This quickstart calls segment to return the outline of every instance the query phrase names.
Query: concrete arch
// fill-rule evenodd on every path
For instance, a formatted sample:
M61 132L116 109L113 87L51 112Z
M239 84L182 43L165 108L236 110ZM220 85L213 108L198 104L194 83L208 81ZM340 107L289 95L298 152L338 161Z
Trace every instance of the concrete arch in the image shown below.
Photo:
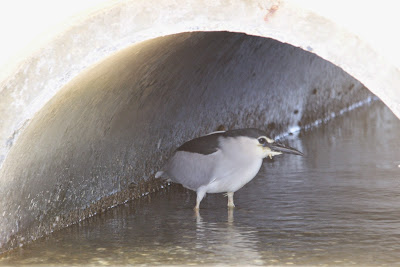
M224 122L229 126L267 126L271 132L277 134L299 123L306 124L369 97L362 84L386 103L396 115L400 117L400 74L397 67L379 54L364 40L317 13L295 5L290 1L270 1L199 2L171 1L133 1L115 2L75 20L73 25L61 32L43 47L25 59L19 67L1 82L0 117L0 158L3 162L0 171L1 194L0 213L4 215L0 227L2 231L0 243L6 248L77 221L102 209L124 201L146 190L138 187L150 185L139 180L147 181L169 150L179 141L215 127ZM330 92L310 101L316 87L330 88ZM202 47L209 58L196 57L195 50ZM174 121L173 125L155 115L159 113L167 114L166 118ZM252 36L230 33L207 33L207 31L242 32ZM186 76L181 76L192 62L200 64L190 68ZM267 73L278 82L261 78L263 73ZM177 69L167 73L163 64ZM179 95L169 92L170 88L179 88ZM241 108L240 114L234 114L232 106ZM209 122L216 114L222 120ZM250 120L251 115L262 119L258 121ZM192 121L182 122L189 114ZM133 127L134 123L140 126L141 132ZM273 105L267 99L282 103ZM334 63L337 67L312 54ZM201 77L209 77L206 84ZM282 43L287 43L304 49L300 49ZM257 62L263 56L266 62ZM239 89L234 87L244 81ZM66 139L60 143L60 135ZM257 82L250 80L255 75ZM168 47L167 52L159 48ZM114 105L116 101L125 105ZM178 133L173 129L184 129ZM132 89L135 84L140 90ZM156 113L153 106L160 108Z

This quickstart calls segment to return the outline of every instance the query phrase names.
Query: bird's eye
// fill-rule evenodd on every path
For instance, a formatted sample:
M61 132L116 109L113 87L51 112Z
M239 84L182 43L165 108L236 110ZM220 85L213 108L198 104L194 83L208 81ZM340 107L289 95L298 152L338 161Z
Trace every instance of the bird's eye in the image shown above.
M262 137L263 138L260 138L258 139L259 143L263 145L264 144L268 141L266 139Z

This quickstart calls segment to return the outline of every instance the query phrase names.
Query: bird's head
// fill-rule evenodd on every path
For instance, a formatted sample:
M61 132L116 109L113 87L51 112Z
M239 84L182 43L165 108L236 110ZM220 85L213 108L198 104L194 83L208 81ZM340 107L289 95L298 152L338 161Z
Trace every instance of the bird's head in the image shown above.
M273 156L278 155L285 153L298 155L303 156L304 156L304 154L298 150L289 146L287 146L281 143L275 141L265 136L260 136L256 138L256 144L255 144L262 155L263 158L269 157L272 159Z
M241 150L236 150L242 152L248 155L253 155L262 158L271 157L285 153L299 155L303 156L303 153L296 149L275 141L272 139L266 136L264 132L258 129L252 128L248 128L246 129L240 129L228 131L221 134L227 137L232 137L231 142L228 141L230 147L241 147Z

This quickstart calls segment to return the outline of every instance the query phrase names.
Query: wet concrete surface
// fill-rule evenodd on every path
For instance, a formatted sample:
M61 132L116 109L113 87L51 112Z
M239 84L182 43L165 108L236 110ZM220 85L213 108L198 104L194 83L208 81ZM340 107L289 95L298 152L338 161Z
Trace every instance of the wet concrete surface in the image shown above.
M260 172L253 180L235 194L236 209L229 212L226 206L228 200L220 194L210 194L203 200L199 217L194 214L195 194L177 185L169 186L166 190L150 194L143 198L117 207L5 254L0 259L0 265L47 265L66 266L147 264L154 265L224 264L230 265L322 265L393 266L400 263L400 220L398 215L400 208L400 121L380 102L375 102L331 120L325 124L288 137L287 142L305 153L306 157L284 155L265 160Z

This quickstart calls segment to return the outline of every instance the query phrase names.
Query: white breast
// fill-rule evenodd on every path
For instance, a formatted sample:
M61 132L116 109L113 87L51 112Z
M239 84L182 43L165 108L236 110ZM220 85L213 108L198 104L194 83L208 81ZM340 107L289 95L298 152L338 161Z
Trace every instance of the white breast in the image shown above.
M206 187L207 193L235 192L241 188L255 177L259 171L262 164L262 159L258 154L250 150L255 146L249 145L249 138L245 137L239 137L234 140L230 139L225 140L220 144L222 153L219 156L218 160L219 164L215 167L211 181Z

